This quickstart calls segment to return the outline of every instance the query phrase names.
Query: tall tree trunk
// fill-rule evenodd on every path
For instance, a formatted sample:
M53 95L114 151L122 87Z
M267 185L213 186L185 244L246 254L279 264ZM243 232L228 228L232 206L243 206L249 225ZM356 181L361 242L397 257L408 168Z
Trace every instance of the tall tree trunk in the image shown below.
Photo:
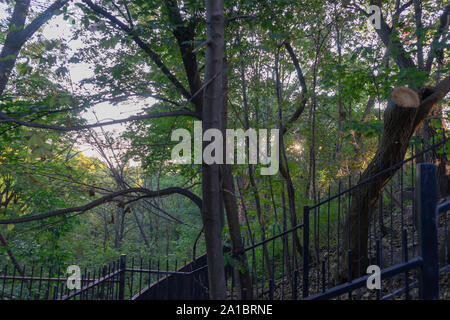
M24 28L29 11L30 5L30 0L16 0L12 16L10 21L9 30L5 40L4 45L0 54L0 95L3 93L15 64L20 51L22 47L33 35L40 27L53 17L57 10L58 10L68 3L68 0L56 0L45 10L34 19Z
M14 9L11 19L8 33L6 37L4 45L0 54L0 94L2 94L5 88L12 70L15 64L21 48L23 44L18 36L23 29L30 5L30 0L17 0Z
M222 197L224 203L232 246L232 256L238 263L237 273L239 285L238 286L240 289L245 288L247 292L247 299L252 299L252 288L248 265L247 257L244 248L240 227L238 206L237 204L236 193L232 171L232 166L228 164L223 164L221 167ZM224 59L223 88L223 93L222 128L222 135L225 137L226 130L228 126L227 97L228 99L228 84L227 63ZM224 156L226 153L226 148L224 143ZM240 296L242 290L238 290L238 295Z
M140 233L141 237L145 244L148 249L150 246L150 244L144 229L143 227L143 223L140 220L137 214L134 206L129 208L131 210L134 217Z
M279 145L281 160L280 158L279 169L281 174L286 182L288 198L290 216L291 226L293 227L298 224L297 219L296 209L295 190L290 173L289 169L288 162L284 140L284 131L281 125L283 120L282 103L281 85L279 69L279 51L277 51L276 56L275 66L276 88L278 108L278 113L280 125L280 130L282 133L279 140ZM297 231L293 232L294 241L294 245L296 250L300 256L303 254L303 247L300 242ZM294 261L294 269L297 265L297 261Z
M339 76L338 83L338 135L336 145L336 150L335 157L337 160L341 152L342 145L343 131L342 124L345 116L342 99L342 81ZM338 52L338 65L341 66L342 62L342 55L341 36L341 32L340 27L338 23L336 23L336 41Z
M222 300L226 298L225 272L224 267L222 236L221 197L219 175L220 168L218 164L206 164L203 160L202 169L202 193L203 197L202 214L203 221L207 255L209 283L209 291L210 299L215 300ZM203 132L211 128L220 129L221 117L221 110L223 106L223 97L222 76L218 76L223 72L224 40L224 12L222 0L206 0L206 10L207 40L204 82L209 84L204 88L204 95L202 116ZM204 142L203 147L207 146Z
M249 174L249 178L253 193L255 201L257 215L259 224L264 234L265 230L265 223L262 211L261 205L261 201L259 191L255 180L254 173L252 165L248 165ZM262 246L265 263L267 272L270 278L274 277L272 271L271 267L270 258L266 243L265 242Z
M245 128L247 131L250 127L249 110L245 77L245 68L243 52L240 46L240 39L238 36L238 41L240 57L241 61L240 66L240 73L242 92L243 97L244 115L244 122ZM261 200L258 188L256 182L254 174L255 166L248 163L248 168L249 178L252 189L253 194L255 201L256 210L259 224L264 233L265 227L264 219L261 206ZM269 254L266 243L262 245L263 254L267 271L270 278L273 276L272 272ZM249 149L246 148L247 156ZM245 142L249 145L248 141Z
M445 153L439 154L435 152L431 152L418 157L417 162L428 162L436 164L438 177L438 191L439 197L444 198L449 194L450 188L450 172L449 172L447 156ZM421 136L423 140L423 144L424 150L431 145L434 136L435 138L442 133L446 134L447 128L443 115L443 110L442 106L438 106L432 111L430 119L426 119L423 123L417 134ZM439 63L436 74L436 82L439 83L441 79L440 78L443 66L442 63ZM441 128L436 130L432 123L432 119L437 122Z
M117 249L121 248L120 247L120 243L121 225L121 208L117 207L116 210L114 222L114 247Z
M236 184L241 202L242 211L244 215L244 218L246 223L248 234L248 239L250 239L251 244L254 245L254 238L249 220L246 206L244 197L242 191L243 186L242 188L243 183L242 182L242 177L240 174L236 179Z

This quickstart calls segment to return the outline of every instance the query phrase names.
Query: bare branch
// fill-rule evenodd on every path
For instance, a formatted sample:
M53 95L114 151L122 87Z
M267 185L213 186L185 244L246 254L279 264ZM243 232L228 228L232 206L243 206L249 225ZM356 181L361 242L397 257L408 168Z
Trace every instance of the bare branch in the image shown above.
M433 109L438 102L447 95L450 90L450 75L449 75L435 86L435 87L431 89L433 93L424 99L418 107L418 111L416 115L416 119L414 124L414 128L421 124L421 119L426 118Z
M402 12L407 9L407 8L413 4L413 0L412 0L408 2L402 6L400 6L400 0L397 0L395 6L396 11L395 12L393 15L393 26L397 25L398 23L399 18Z
M26 41L29 38L44 24L53 17L53 16L56 12L56 11L60 9L70 1L68 0L57 0L29 24L23 31L24 40Z
M198 92L202 84L196 55L193 52L194 48L193 46L195 38L195 32L194 25L186 23L182 17L176 0L165 0L164 2L167 10L170 23L174 26L173 30L173 34L177 41L186 75L191 93ZM196 107L196 112L201 112L203 103L203 94L190 98Z
M192 200L201 210L202 204L202 200L196 195L190 191L179 187L171 187L157 191L153 191L145 188L131 188L118 191L111 193L82 206L61 209L38 215L20 218L0 220L0 224L15 224L39 220L74 212L84 212L98 206L112 201L116 198L122 196L132 193L144 193L148 198L152 198L166 196L174 194L180 194Z
M89 0L83 0L84 3L95 12L109 20L112 24L128 34L134 41L152 60L157 66L168 78L174 85L183 96L187 99L191 99L191 95L184 87L181 83L172 73L166 66L159 55L151 49L149 45L144 42L134 31L111 14L101 7L95 4Z
M27 40L45 23L54 15L56 11L65 5L69 1L65 0L60 0L56 1L47 9L36 18L25 28L24 27L30 4L30 0L18 0L15 4L8 33L6 37L5 42L0 54L0 94L2 94L5 88L12 70L14 66L19 53L22 47Z
M405 69L415 67L414 61L409 57L403 46L400 41L396 40L391 40L391 35L393 31L395 26L391 29L386 22L382 14L380 18L381 27L380 29L376 29L376 31L386 47L393 49L392 52L396 53L392 55L398 65L401 69ZM370 16L370 14L356 4L357 3L352 2L352 5L361 13L366 16ZM370 3L375 5L375 1L371 0Z
M303 74L301 67L292 47L289 42L285 41L284 45L288 52L290 56L295 67L300 84L302 88L302 94L301 101L299 105L294 113L289 119L286 124L282 126L282 135L286 132L288 127L298 119L303 112L305 108L307 101L307 88L306 81Z
M123 119L113 120L104 122L85 125L65 126L66 127L60 126L50 125L33 122L24 121L10 117L2 112L0 110L0 118L0 122L13 123L24 126L43 129L47 129L65 132L76 131L97 127L101 127L115 124L139 120L149 119L178 116L187 116L194 117L200 119L200 115L194 112L184 111L176 111L163 113L151 114L137 115L133 116Z
M209 41L203 41L202 43L193 50L192 49L192 53L196 53L203 47L209 44Z
M420 0L414 0L415 22L416 26L417 42L417 56L418 66L422 71L424 68L424 59L423 44L422 11L422 1Z
M243 19L256 19L257 17L258 16L250 15L238 15L236 16L225 18L225 23L228 24L230 22Z
M450 22L450 4L448 4L444 9L443 13L440 17L440 22L432 41L430 50L428 55L426 64L425 69L428 72L430 72L434 60L437 55L437 49L439 42L440 37L444 34L445 34L448 29ZM445 41L445 38L442 40Z

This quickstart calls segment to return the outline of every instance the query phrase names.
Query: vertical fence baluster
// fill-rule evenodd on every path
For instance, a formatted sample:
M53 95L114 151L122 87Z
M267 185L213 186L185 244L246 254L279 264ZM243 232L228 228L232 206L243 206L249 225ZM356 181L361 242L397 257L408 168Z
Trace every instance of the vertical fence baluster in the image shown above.
M130 277L130 292L132 296L133 289L134 273L135 272L131 272ZM134 269L134 258L133 256L132 261L131 269Z
M157 269L157 299L160 299L161 298L160 293L160 258L158 258ZM194 288L194 285L193 286Z
M264 294L265 276L265 261L264 261L267 250L266 244L263 244L262 247L262 251L261 260L262 264L261 269L261 298L263 299ZM264 241L265 237L265 231L263 227L262 232L261 241Z
M20 288L19 299L23 299L22 294L23 290L23 286L25 281L24 277L26 276L26 265L24 265L23 270L23 276L21 275L22 278L20 282Z
M33 281L34 271L35 264L33 262L31 270L31 275L29 287L28 294L29 295L28 299L31 300L32 298L32 285Z
M269 300L273 300L274 298L274 284L273 279L269 279Z
M35 298L37 299L35 300L39 300L40 298L41 292L41 288L43 272L43 266L40 267L40 272L38 288L37 294Z
M358 261L357 270L355 270L357 277L360 276L361 272L361 201L361 188L358 188L358 234L357 238L358 240L358 244L357 261ZM370 219L368 219L369 226L367 226L368 230L369 244L367 252L370 256L371 248L371 244L370 223ZM370 196L371 192L371 184L372 183L368 182L368 193ZM359 172L359 181L361 181L361 176L362 176L361 172ZM353 253L351 254L355 254L357 253Z
M297 300L298 298L298 289L297 291L298 283L298 270L294 270L293 277L293 300Z
M98 288L98 285L97 285L93 287L92 287L91 291L91 295L90 300L94 300L95 298L95 290L97 286ZM93 273L93 282L95 282L99 276L97 276L96 271L97 271L96 268L94 268Z
M351 282L352 280L352 251L350 250L348 250L348 281ZM348 299L351 300L352 298L352 293L350 290L348 294Z
M13 277L11 285L10 297L13 298L14 296L14 289L15 277L16 273L16 269L14 266L13 271Z
M403 229L402 232L402 250L403 262L407 262L408 261L408 257L407 238L407 233L406 229ZM409 290L409 279L408 272L407 270L404 274L405 292L405 299L408 300L410 299Z
M320 292L320 275L321 271L320 252L320 236L319 232L320 232L319 228L320 224L320 205L316 207L315 206L314 213L315 222L317 221L314 226L316 231L315 232L314 244L316 256L315 255L316 261L316 292ZM320 192L318 192L318 203L320 203Z
M416 206L420 240L420 251L423 261L423 267L421 271L421 295L422 299L431 300L435 300L439 299L439 265L438 244L437 221L437 215L436 211L437 203L437 181L436 166L432 164L421 163L417 166L416 173L416 193L417 201Z
M102 281L101 284L101 293L99 299L101 300L105 300L105 285L106 285L105 281ZM106 265L104 265L102 271L102 277L104 280L104 276L105 277L107 273L107 269Z
M170 281L169 274L169 261L167 256L166 261L166 274L164 280L165 278L166 284L167 290L166 290L167 292L166 299L169 300L170 289L169 285Z
M274 281L275 277L275 240L277 239L274 239L270 242L272 242L272 278ZM273 225L272 236L276 235L275 234L275 225Z
M150 272L148 272L148 281L147 285L150 286L151 282L151 277L152 273ZM149 258L148 263L148 270L151 270L151 258ZM183 264L186 265L186 264L187 263Z
M341 203L341 181L339 178L338 187L338 211L337 215L338 215L337 219L338 223L337 230L337 268L336 279L338 279L340 274L340 233L341 223L340 219Z
M326 261L324 258L322 261L322 292L325 292L326 282L325 278L326 276L326 269L325 267Z
M139 292L141 292L142 288L142 273L143 275L142 269L143 271L142 257L140 257L140 266L141 272L139 274ZM132 292L131 294L133 295Z
M327 220L327 263L328 261L327 270L327 281L329 287L330 279L330 236L330 208L331 202L332 201L328 200ZM331 197L331 189L329 186L328 191L328 199L332 198Z
M6 284L6 277L8 269L8 267L6 264L4 268L4 273L5 277L3 278L3 282L1 296L2 301L4 297L5 288Z
M381 251L381 241L382 240L378 239L376 241L376 262L377 264L380 268L381 270L381 258L382 260ZM377 296L377 300L380 300L381 298L381 286L379 290L378 288L376 294Z
M303 215L303 246L304 250L303 255L303 283L302 287L303 293L303 298L306 298L309 294L309 208L308 206L304 206Z

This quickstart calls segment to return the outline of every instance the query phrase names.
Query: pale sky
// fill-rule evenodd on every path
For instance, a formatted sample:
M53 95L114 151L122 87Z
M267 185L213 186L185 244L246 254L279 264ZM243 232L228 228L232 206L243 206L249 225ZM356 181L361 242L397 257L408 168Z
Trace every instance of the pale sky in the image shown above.
M82 117L86 119L89 123L93 123L97 122L94 112L100 121L125 118L138 113L143 109L143 102L137 103L133 100L115 105L108 103L101 103L95 106L91 107L89 111L82 113ZM73 25L69 21L65 21L61 14L48 22L43 29L43 34L45 38L50 39L64 38L65 39L71 39ZM91 77L93 73L94 66L87 63L69 63L68 67L72 81L75 85L79 84L81 80ZM80 149L85 155L90 156L99 157L97 151L87 144L79 144ZM120 133L124 131L127 124L116 124L104 127L104 131ZM81 39L68 41L68 45L74 52L83 47L83 43ZM94 128L95 131L100 132L100 128Z

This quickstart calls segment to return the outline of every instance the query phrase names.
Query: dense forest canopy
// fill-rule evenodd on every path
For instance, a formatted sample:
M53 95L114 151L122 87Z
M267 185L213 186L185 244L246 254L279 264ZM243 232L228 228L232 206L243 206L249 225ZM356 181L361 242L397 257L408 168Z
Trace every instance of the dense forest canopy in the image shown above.
M13 263L19 273L21 264L30 263L94 266L115 259L122 253L137 257L167 258L179 264L207 252L210 276L210 294L212 298L224 298L223 263L231 260L238 266L240 286L250 288L245 246L295 226L301 222L303 206L315 204L330 192L338 192L338 182L353 177L363 180L400 161L416 146L428 145L446 135L449 118L448 95L450 88L448 40L450 5L446 0L339 1L171 0L77 0L73 1L2 0L0 6L0 260ZM195 138L195 121L202 121L203 130L250 129L279 129L279 171L273 175L260 174L261 164L182 164L172 161L172 149L179 143L170 138L175 129L186 129ZM364 189L362 215L368 217L381 192L378 185ZM446 197L449 172L444 163L440 176L441 196ZM355 226L353 202L347 222L349 233ZM368 241L364 232L351 235L354 243ZM109 119L97 114L99 106L107 106ZM303 255L299 233L294 240L298 254ZM392 94L392 89L406 87L397 100ZM402 106L404 95L414 102L409 108ZM231 248L232 254L222 255L222 245ZM387 173L383 178L383 187L393 176ZM380 9L379 15L369 10L369 4ZM440 159L427 159L438 164Z

